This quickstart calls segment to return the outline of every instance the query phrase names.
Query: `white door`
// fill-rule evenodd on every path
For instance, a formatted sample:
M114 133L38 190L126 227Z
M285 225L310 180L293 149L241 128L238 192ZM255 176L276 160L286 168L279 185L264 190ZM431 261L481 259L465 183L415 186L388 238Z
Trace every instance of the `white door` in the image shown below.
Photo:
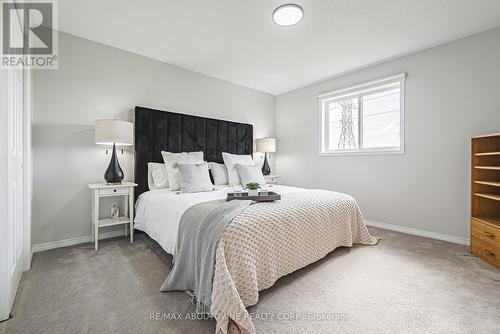
M0 136L3 136L0 140L0 179L0 219L1 233L0 242L0 320L8 319L25 265L24 250L24 215L23 211L24 201L24 187L23 183L24 175L23 169L24 147L23 117L24 111L24 103L23 68L14 69L2 69L0 76L0 87L2 91L0 102L0 112L4 115L0 115ZM20 35L15 37L22 38Z
M23 69L5 70L2 77L4 93L2 97L6 97L2 110L6 111L6 119L1 132L4 137L1 143L7 147L2 150L4 162L0 176L7 182L2 182L5 186L0 198L3 202L1 206L4 210L2 228L4 234L2 239L1 256L2 264L0 282L0 320L7 319L14 301L24 266L23 236L24 222L23 203L24 199L23 172Z
M10 270L10 280L9 303L11 307L15 297L23 269L23 202L24 198L23 193L24 188L23 181L23 99L23 69L8 70L9 81L8 98L8 203L8 226L7 231L9 240Z
M7 319L11 310L24 266L24 241L23 236L24 222L23 203L24 199L23 172L23 69L17 69L0 71L0 88L2 88L0 112L3 113L0 117L0 146L0 219L0 226L2 231L0 241L0 320Z

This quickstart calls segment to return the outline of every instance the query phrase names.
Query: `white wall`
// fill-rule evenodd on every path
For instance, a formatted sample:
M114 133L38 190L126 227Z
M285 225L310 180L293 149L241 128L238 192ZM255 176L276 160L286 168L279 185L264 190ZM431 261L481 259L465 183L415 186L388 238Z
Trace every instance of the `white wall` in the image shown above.
M34 177L34 189L32 243L37 244L90 235L91 203L87 183L102 181L110 156L105 155L104 148L94 144L94 120L101 118L132 120L132 110L136 105L153 108L254 124L254 137L275 136L275 100L274 96L203 75L60 32L59 37L59 70L34 71L34 124L33 131ZM132 150L119 157L127 179L133 179Z
M298 186L324 188L351 194L357 199L366 219L463 238L468 238L470 171L469 138L475 135L500 131L500 28L491 31L371 67L278 96L276 101L277 169L284 183ZM406 94L405 155L346 156L318 157L318 108L316 96L323 93L380 78L407 71Z

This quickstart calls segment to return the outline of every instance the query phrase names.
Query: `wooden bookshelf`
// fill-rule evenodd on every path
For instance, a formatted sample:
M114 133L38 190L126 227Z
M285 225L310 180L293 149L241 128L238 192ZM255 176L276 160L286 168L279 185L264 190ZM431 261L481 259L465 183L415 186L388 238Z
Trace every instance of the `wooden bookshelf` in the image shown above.
M492 265L500 269L500 133L498 134L478 136L471 139L471 232L470 236L471 244L471 253Z

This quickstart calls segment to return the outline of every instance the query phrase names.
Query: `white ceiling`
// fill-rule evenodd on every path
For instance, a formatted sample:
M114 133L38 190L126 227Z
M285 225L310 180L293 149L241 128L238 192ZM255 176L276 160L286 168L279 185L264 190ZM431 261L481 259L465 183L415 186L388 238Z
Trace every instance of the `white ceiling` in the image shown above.
M59 0L59 27L62 31L212 76L277 95L360 67L414 51L423 49L500 26L500 0L492 0L263 0ZM272 12L277 6L287 2L297 3L304 8L304 18L297 26L281 27L272 22Z

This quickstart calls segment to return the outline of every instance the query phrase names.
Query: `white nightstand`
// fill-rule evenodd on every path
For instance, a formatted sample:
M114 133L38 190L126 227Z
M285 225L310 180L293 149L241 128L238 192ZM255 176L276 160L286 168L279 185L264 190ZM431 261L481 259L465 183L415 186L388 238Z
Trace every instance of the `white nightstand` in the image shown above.
M134 188L137 184L129 182L122 182L121 184L109 185L105 183L88 184L88 186L91 190L92 194L92 241L95 245L95 250L98 250L98 236L99 228L104 227L124 224L125 228L125 236L127 236L127 227L130 231L130 241L133 242L133 228L134 206ZM115 219L111 218L103 219L99 219L99 210L100 198L109 197L116 197L118 196L122 197L123 209L123 213L120 217Z
M265 175L264 178L268 184L275 184L275 185L279 183L279 180L280 176L278 175Z

